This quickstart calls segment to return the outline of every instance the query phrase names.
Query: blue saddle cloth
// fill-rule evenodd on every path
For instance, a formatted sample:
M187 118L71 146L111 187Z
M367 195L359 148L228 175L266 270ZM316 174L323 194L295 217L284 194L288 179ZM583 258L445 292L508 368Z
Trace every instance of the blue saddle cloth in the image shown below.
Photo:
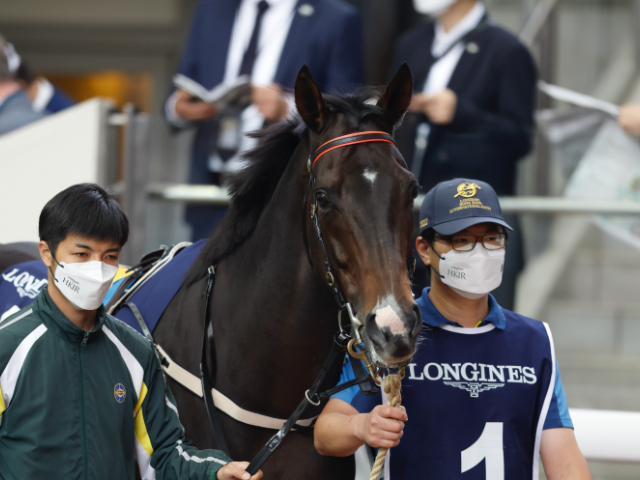
M206 243L205 239L198 241L181 251L170 261L144 284L129 300L138 308L150 331L153 332L166 308L182 285L184 276L195 260ZM114 316L142 334L140 326L129 307L123 306ZM120 286L118 281L111 288L105 303L109 300L111 294ZM119 281L128 281L126 277Z
M4 314L10 315L32 303L42 289L46 287L47 283L47 269L42 260L34 260L14 265L10 267L5 271L0 274L0 318L6 318Z

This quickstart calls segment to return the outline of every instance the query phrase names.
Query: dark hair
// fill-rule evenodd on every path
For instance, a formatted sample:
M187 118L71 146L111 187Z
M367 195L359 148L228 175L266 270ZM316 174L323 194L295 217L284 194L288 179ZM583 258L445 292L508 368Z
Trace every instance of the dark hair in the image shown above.
M71 186L54 196L44 207L39 217L39 238L47 242L50 250L55 254L57 247L69 234L73 234L89 238L115 241L122 247L127 241L129 233L129 221L114 197L96 184L83 183Z
M23 59L14 75L16 79L24 82L28 85L31 85L36 79L36 75L27 63Z

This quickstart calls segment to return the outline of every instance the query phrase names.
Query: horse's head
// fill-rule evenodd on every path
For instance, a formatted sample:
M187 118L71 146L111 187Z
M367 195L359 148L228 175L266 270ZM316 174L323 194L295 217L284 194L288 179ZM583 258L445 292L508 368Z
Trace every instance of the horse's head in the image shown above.
M412 80L409 68L404 64L378 100L371 103L329 98L324 98L306 66L299 72L295 87L295 97L298 110L309 130L311 181L305 204L306 231L312 263L317 275L330 286L335 282L334 294L341 296L353 307L354 315L363 326L359 331L374 364L383 367L406 365L412 356L421 327L420 311L413 299L408 270L412 260L413 204L419 185L389 136L408 108L412 93ZM365 135L351 136L362 132L374 132ZM350 136L335 142L331 141L344 136Z

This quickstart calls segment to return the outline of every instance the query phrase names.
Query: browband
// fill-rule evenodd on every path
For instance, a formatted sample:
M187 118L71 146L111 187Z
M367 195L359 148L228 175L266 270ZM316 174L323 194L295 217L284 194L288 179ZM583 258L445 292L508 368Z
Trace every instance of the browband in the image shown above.
M325 143L316 149L311 164L315 163L321 156L330 151L345 146L370 142L387 142L395 145L393 137L386 132L376 131L368 131L345 135L331 140Z

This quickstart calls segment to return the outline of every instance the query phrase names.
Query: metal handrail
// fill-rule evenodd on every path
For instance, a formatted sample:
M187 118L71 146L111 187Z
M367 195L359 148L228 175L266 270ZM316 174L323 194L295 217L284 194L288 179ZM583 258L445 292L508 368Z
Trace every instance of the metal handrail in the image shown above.
M583 199L558 197L500 197L500 204L503 212L508 213L535 214L573 214L596 215L640 215L640 202L625 200ZM230 200L227 188L213 185L197 185L152 183L147 185L147 194L150 199L193 204L228 205ZM418 211L425 195L419 195L414 204L414 209Z

